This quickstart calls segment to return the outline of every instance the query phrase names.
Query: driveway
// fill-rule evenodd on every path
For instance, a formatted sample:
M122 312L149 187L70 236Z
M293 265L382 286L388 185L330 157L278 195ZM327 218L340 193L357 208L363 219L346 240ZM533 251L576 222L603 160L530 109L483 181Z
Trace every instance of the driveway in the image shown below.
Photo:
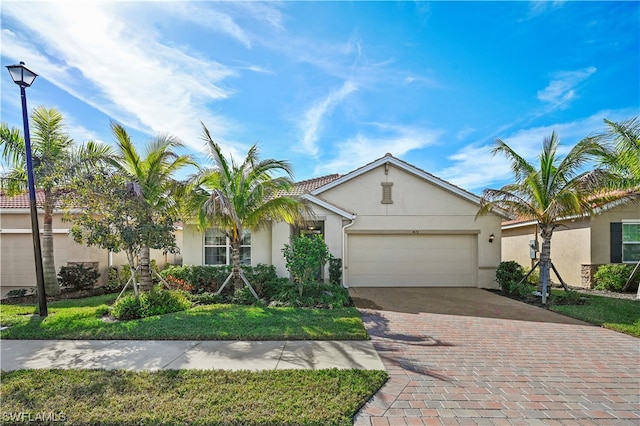
M351 288L350 292L390 378L377 394L361 409L355 419L355 425L471 424L494 425L640 425L640 339L591 325L497 295L485 290L470 288Z

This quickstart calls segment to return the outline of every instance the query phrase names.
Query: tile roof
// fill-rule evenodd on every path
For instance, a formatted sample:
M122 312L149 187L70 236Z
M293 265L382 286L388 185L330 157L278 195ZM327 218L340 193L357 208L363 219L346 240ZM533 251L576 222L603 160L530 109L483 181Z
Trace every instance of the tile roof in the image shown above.
M286 195L299 196L308 193L340 178L343 175L337 174L331 174L320 177L306 180L295 183L295 187Z
M30 203L28 191L23 193L15 196L9 196L4 193L0 191L0 209L30 209ZM44 202L44 191L36 191L36 201L38 206L42 206Z

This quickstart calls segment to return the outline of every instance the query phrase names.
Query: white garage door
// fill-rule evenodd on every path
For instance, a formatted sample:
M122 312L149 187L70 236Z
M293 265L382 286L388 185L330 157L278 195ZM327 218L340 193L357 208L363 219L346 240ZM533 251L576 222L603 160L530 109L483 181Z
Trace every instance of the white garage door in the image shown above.
M368 235L353 234L348 236L347 283L349 287L477 287L476 270L476 235Z

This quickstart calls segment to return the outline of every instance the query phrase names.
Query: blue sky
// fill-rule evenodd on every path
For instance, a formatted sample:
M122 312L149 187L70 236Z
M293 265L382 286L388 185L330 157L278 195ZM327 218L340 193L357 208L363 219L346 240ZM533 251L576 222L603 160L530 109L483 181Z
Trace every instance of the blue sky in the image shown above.
M27 92L29 108L42 105L60 110L66 118L68 133L77 141L98 140L111 143L110 120L123 124L140 147L156 134L169 133L180 138L189 152L204 166L209 162L203 151L201 120L228 154L241 159L250 145L258 143L262 157L289 160L293 165L296 180L348 172L388 153L477 194L487 187L497 188L511 180L507 161L489 154L495 138L500 138L533 161L544 138L555 129L567 149L587 135L604 129L603 119L620 120L640 115L640 2L358 2L239 2L177 1L173 2L67 1L43 2L3 0L1 6L1 53L3 66L23 61L40 76ZM22 129L19 90L5 70L1 84L1 120Z

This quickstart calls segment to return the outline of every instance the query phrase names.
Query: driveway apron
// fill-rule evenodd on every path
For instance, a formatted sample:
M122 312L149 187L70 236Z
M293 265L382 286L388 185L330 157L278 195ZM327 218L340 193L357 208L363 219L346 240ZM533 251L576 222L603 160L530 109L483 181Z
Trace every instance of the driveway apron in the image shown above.
M640 425L640 339L577 321L549 311L505 298L485 290L471 288L371 289L353 288L350 292L390 378L380 390L360 411L354 419L355 425L468 425Z

